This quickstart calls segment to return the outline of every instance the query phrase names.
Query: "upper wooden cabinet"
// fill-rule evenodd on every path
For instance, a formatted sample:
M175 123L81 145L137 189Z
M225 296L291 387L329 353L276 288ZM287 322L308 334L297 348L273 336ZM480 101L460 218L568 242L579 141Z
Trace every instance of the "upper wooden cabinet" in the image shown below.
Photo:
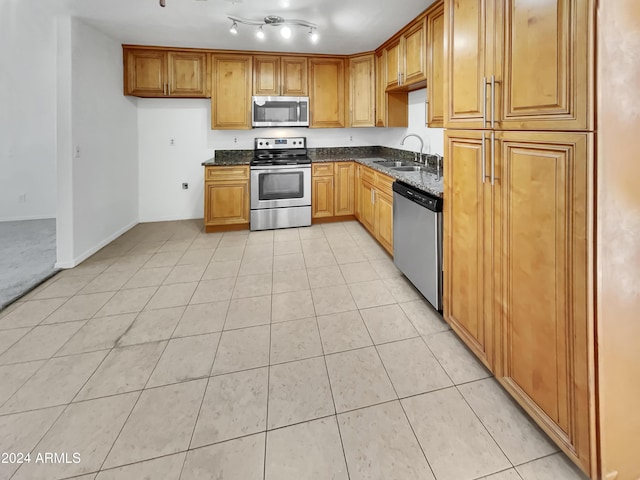
M444 55L444 5L439 7L428 14L427 19L427 30L428 34L427 49L427 86L428 101L427 118L427 126L434 127L444 127L444 106L445 102L444 93L444 70L445 66Z
M592 77L593 21L589 14L593 2L589 0L553 0L534 3L522 0L470 0L463 2L448 2L445 11L445 28L447 43L446 126L453 128L492 128L510 130L585 130L593 127L593 81Z
M345 103L345 92L346 88L345 77L345 60L342 58L321 57L309 59L310 116L310 128L342 128L346 126Z
M125 94L141 97L208 97L207 83L208 73L207 53L194 51L179 51L152 49L130 48L124 47L125 81Z
M375 114L376 95L375 80L375 60L374 53L355 57L351 57L349 61L350 69L350 97L351 101L350 114L350 127L374 127L376 123Z
M427 75L426 56L426 36L427 32L426 23L426 19L424 16L407 29L402 35L402 47L401 65L403 60L401 75L401 85L405 86L419 85L423 88L426 84Z
M222 54L213 54L211 58L212 72L212 105L211 109L212 119L212 129L251 129L251 101L252 57L248 55Z
M281 57L281 94L295 96L308 96L308 60L304 57Z
M376 83L376 89L375 126L380 127L408 127L408 92L386 92L386 50L380 50L375 55Z
M277 96L281 95L286 96L308 96L308 83L307 76L308 66L307 58L303 57L261 56L254 56L253 75L253 95Z
M426 59L426 17L423 15L400 32L398 36L388 42L384 47L386 67L385 69L387 90L411 90L422 88L426 85L427 72Z

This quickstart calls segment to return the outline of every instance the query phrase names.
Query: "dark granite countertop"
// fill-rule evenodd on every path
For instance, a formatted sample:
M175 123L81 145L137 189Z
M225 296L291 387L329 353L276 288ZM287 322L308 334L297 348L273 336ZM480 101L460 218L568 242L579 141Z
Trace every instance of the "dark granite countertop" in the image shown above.
M411 161L415 158L413 152L377 146L363 147L311 148L309 148L309 155L313 163L328 162L353 161L362 164L432 195L439 197L443 197L443 177L436 175L435 156L426 155L427 165L426 171L414 172L401 172L380 165L375 161L386 160L400 160ZM220 150L215 152L215 157L202 163L203 166L217 166L248 165L253 157L253 150Z

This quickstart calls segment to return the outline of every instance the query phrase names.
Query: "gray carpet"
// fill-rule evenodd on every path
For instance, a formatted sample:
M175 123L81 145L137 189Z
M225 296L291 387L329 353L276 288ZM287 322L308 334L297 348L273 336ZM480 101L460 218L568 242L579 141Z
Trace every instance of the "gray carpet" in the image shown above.
M56 223L55 219L0 222L0 310L41 283L57 271L54 267L56 259Z

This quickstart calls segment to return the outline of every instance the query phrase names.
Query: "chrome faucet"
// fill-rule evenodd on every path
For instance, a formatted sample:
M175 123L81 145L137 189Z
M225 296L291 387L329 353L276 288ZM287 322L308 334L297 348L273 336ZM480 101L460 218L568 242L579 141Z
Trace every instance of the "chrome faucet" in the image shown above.
M422 138L419 135L415 134L407 134L401 141L401 145L404 145L405 140L410 137L414 137L418 139L419 140L421 144L419 161L422 161L423 157L424 142ZM425 163L426 165L426 161L425 159ZM415 160L415 155L414 158Z

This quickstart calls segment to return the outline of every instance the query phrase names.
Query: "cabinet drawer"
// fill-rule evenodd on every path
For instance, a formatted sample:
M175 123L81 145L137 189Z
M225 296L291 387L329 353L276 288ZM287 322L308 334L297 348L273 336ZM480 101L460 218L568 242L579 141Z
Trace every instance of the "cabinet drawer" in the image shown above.
M371 169L368 167L362 167L361 171L361 175L362 181L368 182L371 186L375 185L375 171Z
M237 180L249 180L249 166L206 166L205 181L214 181Z
M377 172L376 177L376 181L375 185L379 191L384 193L391 197L393 196L392 188L392 184L396 181L391 177Z
M326 162L328 163L314 164L312 166L312 176L333 176L334 166L333 162Z

